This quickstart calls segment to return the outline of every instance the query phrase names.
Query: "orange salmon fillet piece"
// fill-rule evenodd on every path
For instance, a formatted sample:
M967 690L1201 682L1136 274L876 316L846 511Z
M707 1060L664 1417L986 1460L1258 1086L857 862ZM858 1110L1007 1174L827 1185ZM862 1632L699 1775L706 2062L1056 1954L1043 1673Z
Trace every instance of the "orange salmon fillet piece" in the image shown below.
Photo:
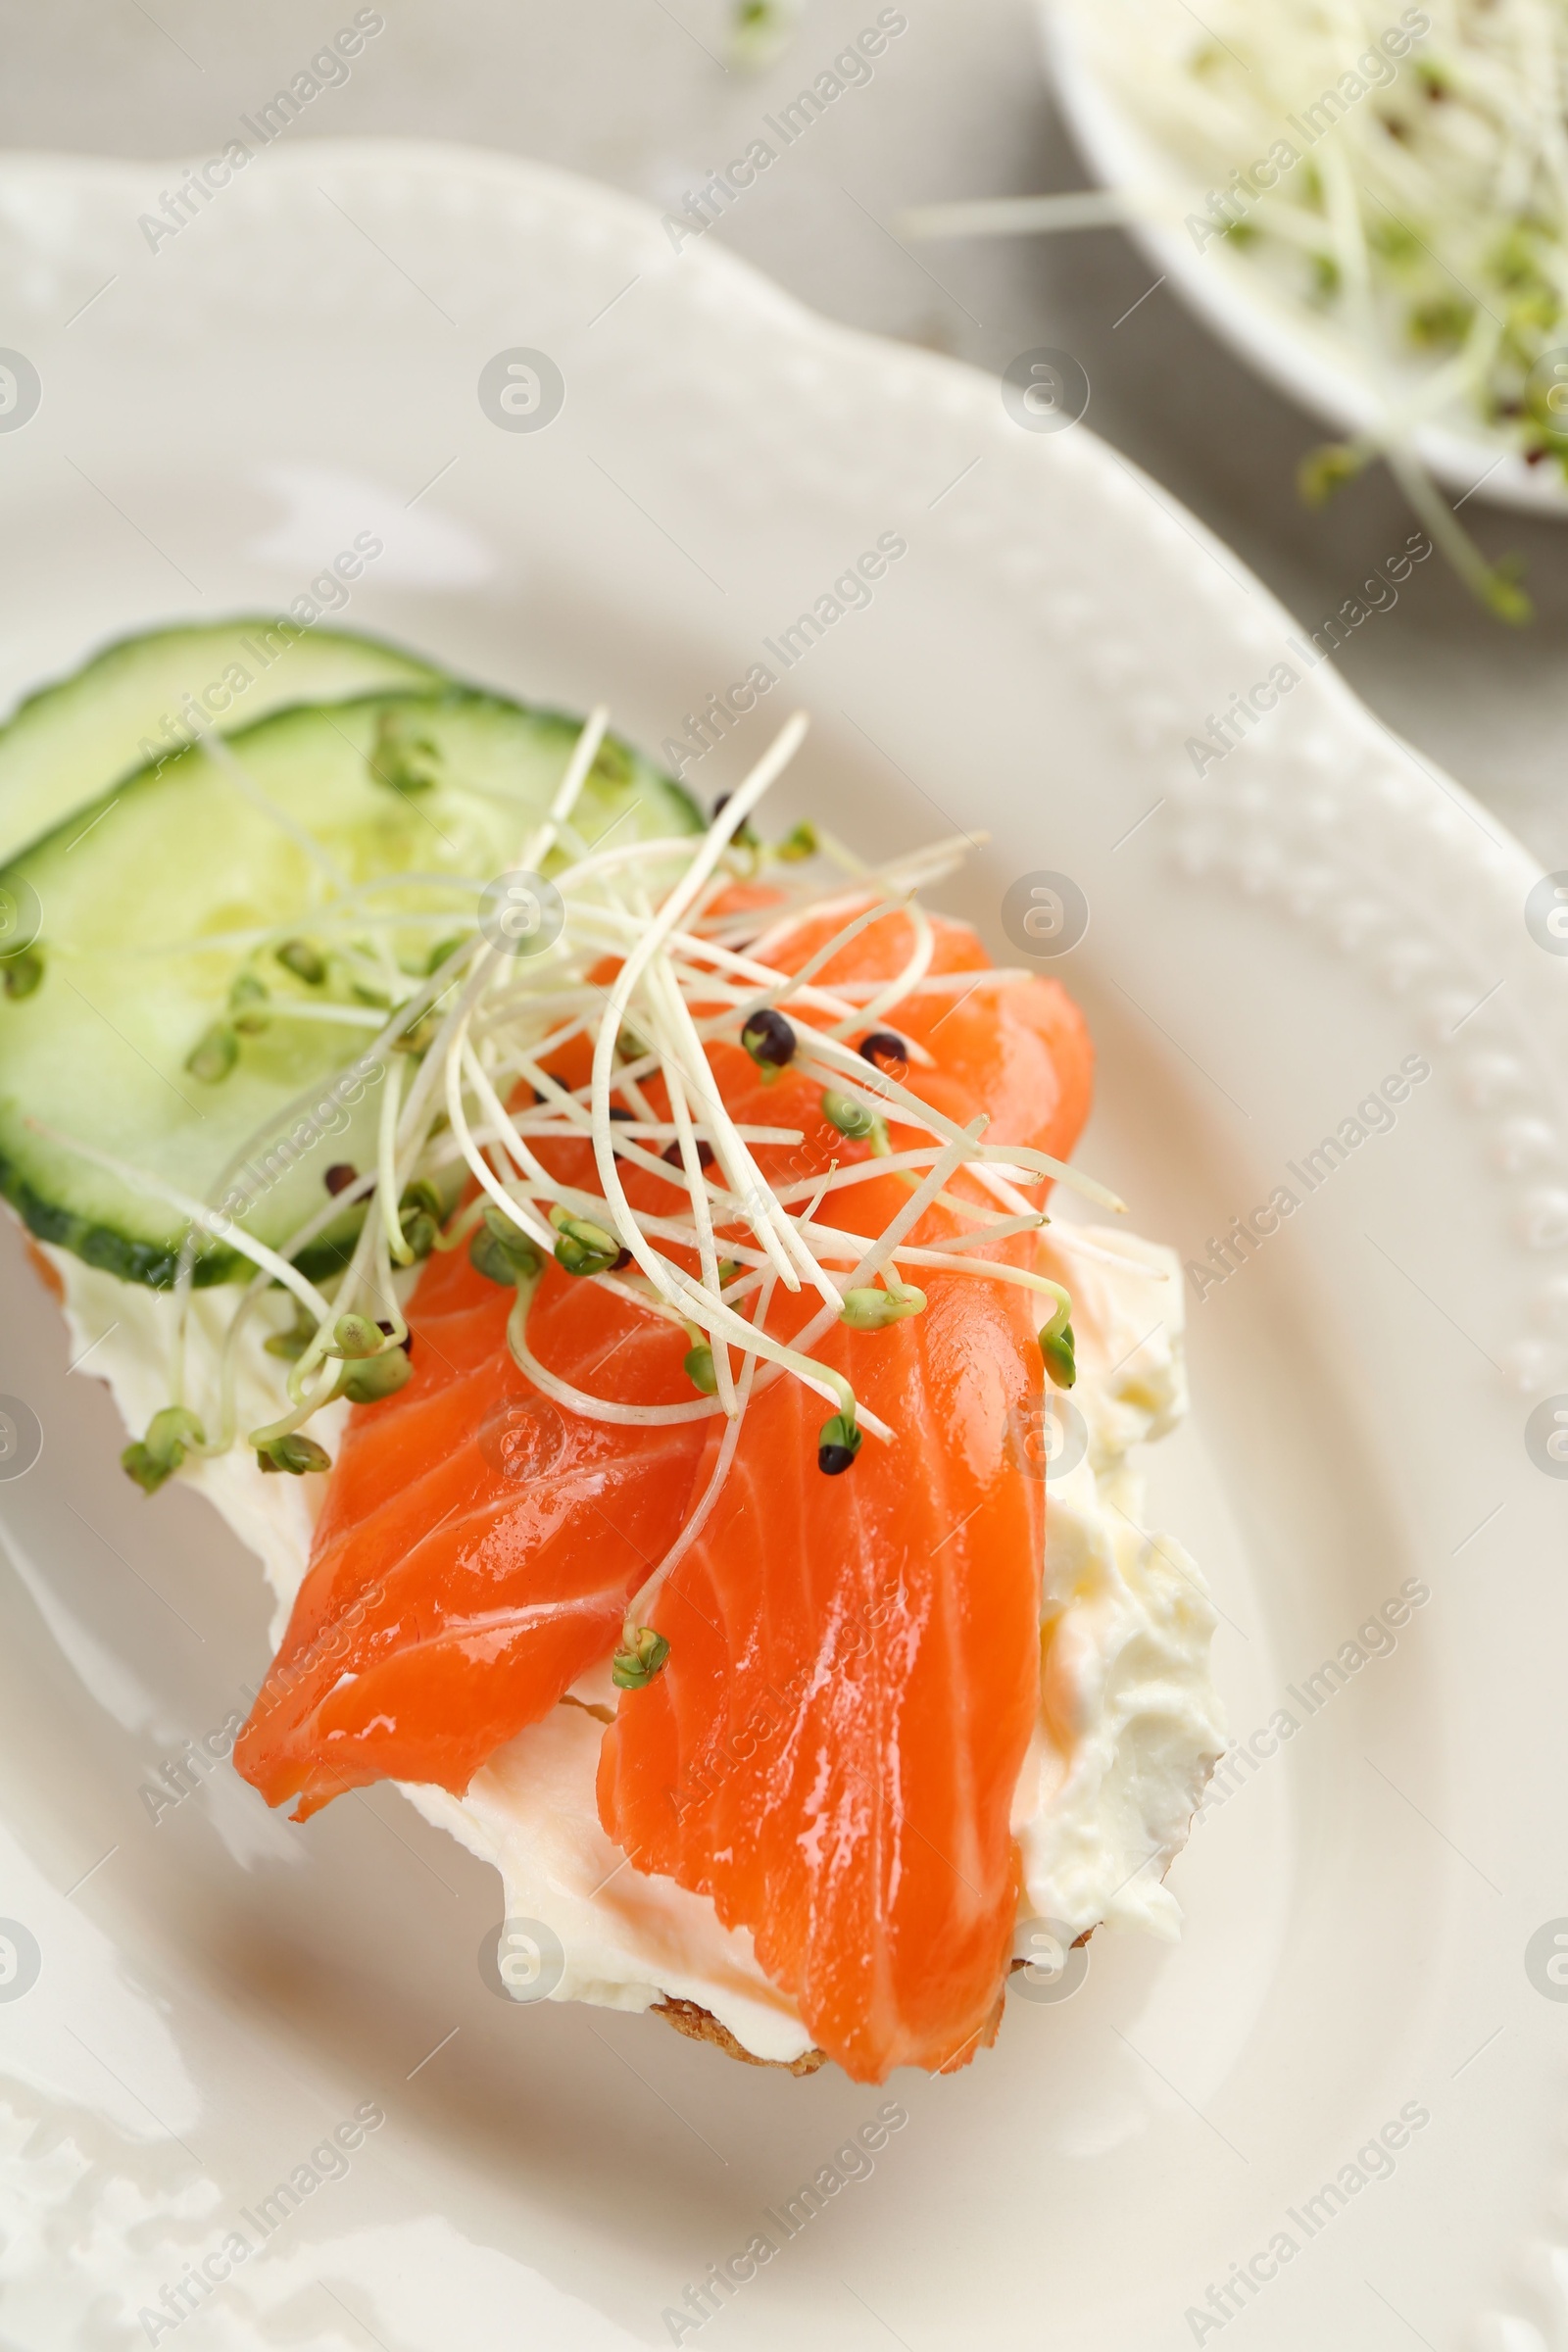
M849 1473L825 1478L814 1462L824 1401L787 1377L759 1388L718 1505L650 1613L672 1643L667 1665L647 1689L624 1693L601 1752L600 1814L635 1864L710 1895L723 1922L751 1928L762 1967L795 1996L812 2036L858 2080L879 2081L896 2065L961 2066L995 2031L1018 1893L1010 1801L1038 1705L1044 1489L1020 1474L1013 1419L1042 1390L1037 1302L1021 1289L932 1271L925 1314L871 1335L835 1326L815 1348L900 1435L894 1446L867 1438ZM345 1788L391 1775L463 1789L479 1765L614 1646L626 1601L676 1536L708 1482L723 1421L630 1429L564 1415L538 1397L504 1345L509 1298L456 1256L431 1260L411 1302L416 1376L398 1396L353 1413L283 1647L236 1749L236 1762L270 1800L309 1813ZM898 1072L911 1092L958 1122L986 1110L988 1139L1066 1155L1088 1111L1094 1059L1082 1016L1056 982L992 972L972 931L935 917L929 979L973 972L975 985L920 986L882 1023L937 1057ZM586 1388L629 1401L689 1401L682 1334L550 1267L531 1307L528 1339L541 1360ZM805 1145L756 1154L775 1185L869 1155L821 1120L821 1083L791 1065L768 1085L738 1048L715 1043L709 1055L733 1117L803 1130ZM820 974L821 981L887 979L905 967L916 934L903 913L872 924ZM819 1221L874 1235L908 1196L893 1176L828 1193ZM853 896L825 917L761 934L756 953L794 970L854 912ZM767 1327L781 1337L800 1329L816 1301L778 1295ZM597 1190L585 1148L560 1144L550 1162L574 1183ZM632 1201L666 1210L676 1196L631 1174ZM960 1221L933 1209L916 1238L935 1245ZM891 1114L893 1149L921 1140ZM1028 1237L992 1250L1026 1263ZM980 1201L973 1178L949 1189Z
M560 1412L514 1366L504 1338L512 1298L456 1253L429 1261L410 1308L415 1376L394 1398L355 1409L335 1464L307 1572L282 1643L235 1748L236 1767L273 1806L295 1798L301 1820L343 1790L386 1777L433 1782L461 1793L486 1756L548 1709L615 1641L626 1602L679 1525L704 1439L703 1423L625 1429ZM548 1267L528 1326L540 1361L601 1394L648 1401L689 1401L693 1392L681 1369L683 1334Z
M794 1381L779 1381L755 1397L720 1500L650 1613L672 1646L665 1668L646 1690L625 1693L600 1752L600 1818L637 1865L710 1896L723 1924L751 1928L760 1966L793 1996L815 2042L857 2080L878 2082L897 2066L959 2067L995 2034L1016 1915L1019 1868L1008 1816L1038 1709L1045 1489L1021 1473L1016 1419L1041 1395L1040 1309L1028 1292L970 1277L930 1273L925 1313L871 1335L837 1327L814 1348L899 1435L894 1446L867 1438L849 1472L826 1478L810 1468L823 1403ZM907 1088L959 1123L985 1108L989 1138L1064 1154L1088 1110L1093 1059L1080 1014L1056 984L997 977L963 991L928 989L898 1005L897 1035L928 1045L942 1066L906 1072ZM868 1157L812 1119L816 1088L791 1070L769 1089L737 1071L723 1089L738 1117L802 1123L818 1165ZM904 967L914 934L906 916L863 932L820 978L890 976ZM887 1177L828 1194L820 1220L872 1235L897 1211L897 1180ZM798 969L852 908L759 943L762 959ZM988 969L972 933L938 923L932 972ZM959 1221L940 1209L923 1218L917 1238L935 1244ZM1024 1264L1033 1251L1026 1237L991 1252ZM705 1487L721 1436L712 1429L696 1490ZM894 1150L915 1140L890 1113ZM758 1154L776 1184L783 1152ZM983 1200L966 1176L948 1189Z

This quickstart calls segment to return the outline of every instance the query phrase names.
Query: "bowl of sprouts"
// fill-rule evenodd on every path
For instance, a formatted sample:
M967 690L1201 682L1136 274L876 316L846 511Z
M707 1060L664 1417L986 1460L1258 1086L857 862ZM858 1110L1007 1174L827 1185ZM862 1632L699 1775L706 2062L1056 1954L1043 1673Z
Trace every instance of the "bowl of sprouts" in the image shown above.
M1111 16L1069 0L1041 0L1047 61L1072 135L1100 186L1071 194L928 207L911 220L923 234L1024 233L1124 224L1163 278L1246 361L1332 429L1300 461L1298 490L1316 505L1381 460L1433 539L1477 597L1504 621L1527 621L1532 611L1515 563L1484 557L1457 513L1471 498L1545 514L1568 513L1568 131L1562 95L1568 11L1554 0L1505 10L1464 0L1396 9L1386 0L1220 0L1200 17L1178 0L1134 0Z

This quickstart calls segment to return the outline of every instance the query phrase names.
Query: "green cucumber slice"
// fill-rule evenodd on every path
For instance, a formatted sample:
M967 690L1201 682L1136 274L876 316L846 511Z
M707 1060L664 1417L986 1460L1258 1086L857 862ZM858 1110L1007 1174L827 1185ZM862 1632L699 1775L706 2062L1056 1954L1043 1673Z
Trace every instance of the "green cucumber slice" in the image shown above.
M0 862L6 862L100 797L111 783L193 739L192 710L222 733L232 733L288 705L344 698L386 688L427 691L444 683L444 672L374 639L261 616L144 633L110 644L70 676L28 696L0 730Z
M129 778L0 872L0 902L34 908L41 927L25 981L0 1000L0 1187L35 1234L123 1277L161 1286L172 1279L187 1225L179 1210L38 1134L33 1119L235 1215L260 1241L284 1245L332 1196L328 1168L371 1168L384 1075L334 1094L331 1082L374 1041L387 972L360 902L346 902L325 867L354 889L377 883L385 953L410 973L477 924L481 884L512 867L563 776L581 722L456 686L434 695L377 695L280 712L228 739L244 778L200 745ZM615 825L617 841L688 835L704 821L682 789L622 742L607 736L573 821L590 844ZM336 1266L364 1211L354 1206L298 1260L308 1273ZM198 1282L231 1280L251 1270L238 1253L208 1236L196 1262Z

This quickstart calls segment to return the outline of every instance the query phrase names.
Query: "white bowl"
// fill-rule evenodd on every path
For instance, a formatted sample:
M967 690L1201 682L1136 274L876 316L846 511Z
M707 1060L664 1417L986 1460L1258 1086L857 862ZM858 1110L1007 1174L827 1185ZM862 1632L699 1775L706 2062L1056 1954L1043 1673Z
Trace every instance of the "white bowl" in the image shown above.
M1126 230L1179 295L1250 367L1343 438L1376 426L1384 405L1356 342L1330 317L1292 301L1268 275L1222 238L1199 251L1185 227L1134 216ZM1095 69L1082 19L1087 0L1037 0L1039 27L1049 74L1073 138L1096 177L1107 187L1170 195L1173 219L1202 205L1202 193L1128 114ZM1513 444L1457 405L1440 421L1420 426L1412 440L1429 472L1457 496L1554 517L1568 516L1568 486L1555 465L1529 466ZM1412 368L1402 374L1406 386L1420 380Z

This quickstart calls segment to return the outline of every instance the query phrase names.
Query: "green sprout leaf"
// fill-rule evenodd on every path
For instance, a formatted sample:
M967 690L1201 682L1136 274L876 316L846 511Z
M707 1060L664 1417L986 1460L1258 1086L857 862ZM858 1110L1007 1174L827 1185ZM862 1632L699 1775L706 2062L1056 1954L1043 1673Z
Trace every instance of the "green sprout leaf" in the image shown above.
M536 1276L542 1263L539 1250L498 1205L491 1203L485 1208L482 1224L476 1229L469 1243L469 1260L484 1277L504 1286Z
M122 1466L129 1477L149 1494L154 1494L182 1463L189 1446L205 1444L205 1435L198 1417L187 1408L170 1405L154 1415L143 1440L128 1446L121 1455Z
M847 1293L840 1321L851 1329L863 1332L880 1331L904 1319L923 1312L927 1304L926 1295L911 1285L893 1290L870 1287L853 1289Z
M270 1016L267 1008L270 999L270 992L258 976L251 971L241 971L234 980L229 991L229 1014L232 1027L241 1034L259 1034L267 1028Z
M233 1028L225 1022L212 1024L186 1058L184 1066L191 1076L206 1085L217 1085L230 1073L238 1056L238 1038Z
M44 959L35 945L5 960L3 984L6 997L14 1001L25 999L37 991L44 976Z
M297 1431L275 1439L257 1449L258 1465L265 1472L284 1472L294 1475L325 1472L331 1468L331 1457L319 1444Z
M852 1413L840 1412L824 1423L819 1433L818 1467L826 1476L840 1475L852 1465L863 1442L863 1435L858 1428Z
M565 1273L586 1277L608 1271L620 1262L623 1252L616 1238L589 1220L573 1216L557 1205L550 1210L550 1219L558 1234L554 1254Z
M277 961L297 978L313 987L320 986L326 978L327 968L324 958L311 943L302 939L291 939L281 944L275 952Z
M1074 1335L1070 1321L1063 1321L1058 1330L1048 1324L1039 1332L1039 1342L1046 1369L1054 1385L1064 1390L1073 1388L1076 1378Z
M653 1628L637 1628L627 1644L615 1652L612 1664L612 1679L617 1689L632 1690L645 1688L663 1667L669 1654L669 1642Z
M378 1401L400 1391L413 1376L412 1359L400 1345L395 1345L368 1358L356 1361L342 1379L340 1393L353 1402L362 1404Z
M1298 468L1298 490L1305 504L1315 507L1322 506L1343 485L1357 477L1364 467L1367 459L1344 443L1322 444L1305 454Z
M821 1098L821 1113L826 1122L851 1141L875 1141L880 1131L885 1137L885 1126L879 1115L854 1098L835 1090L827 1090Z

